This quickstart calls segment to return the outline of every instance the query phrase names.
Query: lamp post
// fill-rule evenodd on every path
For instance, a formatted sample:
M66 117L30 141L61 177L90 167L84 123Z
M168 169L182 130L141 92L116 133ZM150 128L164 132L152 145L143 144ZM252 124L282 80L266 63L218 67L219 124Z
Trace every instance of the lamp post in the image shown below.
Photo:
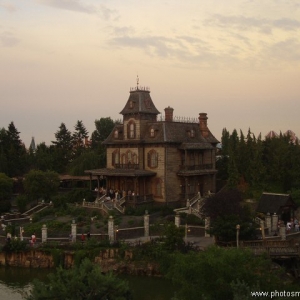
M239 247L239 239L240 225L238 225L240 224L236 225L236 245L238 249Z
M187 245L187 238L189 230L187 223L185 225L185 242Z
M115 232L114 240L116 243L117 239L118 225L115 225L115 227L114 234Z

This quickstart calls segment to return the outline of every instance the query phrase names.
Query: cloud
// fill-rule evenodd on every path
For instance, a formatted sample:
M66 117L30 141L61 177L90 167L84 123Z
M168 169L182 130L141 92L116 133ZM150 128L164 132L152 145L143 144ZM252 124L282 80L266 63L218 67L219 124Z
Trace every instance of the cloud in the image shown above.
M256 29L265 34L271 34L273 29L280 29L286 31L292 31L300 29L300 21L293 19L284 18L272 20L270 20L263 18L259 18L239 16L226 16L218 14L214 14L212 18L205 20L204 24L206 25L215 26L219 27L224 28L232 27L241 30L249 30Z
M287 39L283 41L278 42L269 47L266 52L267 56L267 57L272 58L279 59L285 61L296 62L300 62L300 45L299 41L293 38L289 39Z
M85 5L81 4L81 1L77 0L36 0L36 2L42 4L56 8L72 11L87 13L89 14L96 13L97 11L95 7L90 5Z
M17 45L20 41L18 38L14 37L14 35L10 32L7 31L2 33L1 32L0 37L1 45L4 47L13 47Z
M11 13L15 12L17 9L15 5L8 3L0 3L0 7L2 7L6 10Z
M98 7L91 5L83 4L83 0L35 0L37 3L49 6L55 8L69 11L73 11L78 12L90 14L99 14L104 18L102 19L108 20L112 18L112 16L116 15L116 11L110 9L103 5L101 5Z

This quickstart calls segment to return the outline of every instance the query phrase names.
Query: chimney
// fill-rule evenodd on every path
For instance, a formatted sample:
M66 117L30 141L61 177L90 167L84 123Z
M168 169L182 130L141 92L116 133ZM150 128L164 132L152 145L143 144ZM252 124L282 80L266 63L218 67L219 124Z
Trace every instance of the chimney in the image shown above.
M208 118L206 113L199 113L199 119L200 131L203 137L208 137L209 133L209 130L207 124L207 120Z
M170 122L174 121L173 120L173 113L174 109L169 106L163 110L165 110L165 121Z

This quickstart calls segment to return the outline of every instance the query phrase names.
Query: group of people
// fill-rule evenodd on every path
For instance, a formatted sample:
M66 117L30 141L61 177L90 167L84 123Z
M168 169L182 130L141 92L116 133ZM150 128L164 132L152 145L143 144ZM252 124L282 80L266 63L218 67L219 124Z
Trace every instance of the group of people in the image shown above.
M128 190L127 194L125 190L121 191L116 189L117 190L115 190L111 188L110 187L107 191L105 188L101 187L98 191L98 188L95 188L95 191L98 192L100 197L104 195L106 195L106 199L104 199L108 201L111 200L115 200L119 201L122 198L126 196L129 196L130 198L135 196L135 192L130 190Z
M299 230L299 220L298 222L297 218L291 218L290 221L288 221L286 225L286 229L287 233L291 232L292 231L298 232Z

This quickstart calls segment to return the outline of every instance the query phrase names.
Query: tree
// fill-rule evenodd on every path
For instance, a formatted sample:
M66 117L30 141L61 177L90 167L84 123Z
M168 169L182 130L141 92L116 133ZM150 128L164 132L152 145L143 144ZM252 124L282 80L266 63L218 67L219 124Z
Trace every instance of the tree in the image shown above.
M248 286L251 291L257 291L288 290L294 289L289 280L285 280L283 269L275 268L271 260L263 256L257 256L249 250L238 249L234 248L221 248L213 246L199 253L195 253L181 254L177 253L172 255L165 265L166 277L172 280L178 291L178 299L183 300L225 299L232 300L237 292L237 283L242 282Z
M33 281L33 287L30 293L25 299L29 300L56 299L75 300L98 300L102 299L119 300L127 300L132 299L129 288L128 283L118 278L111 273L103 274L99 265L92 263L89 259L84 259L80 265L71 269L64 269L61 267L57 268L56 273L48 275L49 281L48 283L43 283L37 280Z
M96 152L91 150L87 150L87 151L83 153L78 157L73 160L70 164L68 168L69 174L74 176L85 175L84 171L87 170L99 168L101 167L101 156L96 153Z
M100 118L99 120L95 120L95 124L96 128L92 134L91 138L92 142L92 147L93 149L97 149L99 144L105 140L109 135L112 131L116 123L109 117L105 117L107 118Z
M45 172L38 170L32 170L27 174L25 175L24 186L25 191L31 200L42 198L48 200L57 193L58 189L60 183L59 176L56 172L50 171Z
M88 132L85 127L82 121L78 120L75 126L75 130L72 136L74 148L75 150L75 156L77 156L81 154L82 153L82 149L84 149L85 145L85 139L89 138L88 137Z
M61 123L59 129L55 134L56 141L52 141L54 148L52 153L54 160L54 170L60 173L64 172L66 169L69 162L71 161L73 153L73 138L71 132L69 131L64 123Z
M11 206L11 202L10 202L13 192L13 180L3 173L0 173L0 212L6 212L10 210Z
M210 217L211 221L211 226L210 233L216 236L218 240L227 241L231 241L235 239L236 229L236 225L239 224L241 225L241 229L240 234L241 239L246 239L253 238L255 233L255 228L252 222L252 216L250 211L248 207L242 204L242 196L240 192L236 189L224 189L216 194L210 197L205 199L202 208L202 212L206 216Z

